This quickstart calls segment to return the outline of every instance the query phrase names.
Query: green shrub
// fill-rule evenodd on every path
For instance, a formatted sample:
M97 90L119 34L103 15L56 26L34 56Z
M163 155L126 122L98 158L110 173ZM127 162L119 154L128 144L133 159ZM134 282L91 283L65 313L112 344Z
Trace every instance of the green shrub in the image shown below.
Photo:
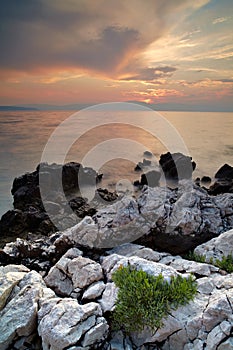
M186 255L183 257L188 260L202 263L206 263L206 259L205 256L198 254L194 253L196 252L191 251Z
M221 269L227 271L225 272L232 273L233 271L233 257L232 255L222 256L221 260L219 259L214 260L212 257L209 262L209 263ZM207 263L205 256L197 254L193 252L189 252L188 254L183 257L188 260L204 263Z
M224 270L229 273L232 273L233 271L233 256L231 255L226 255L228 256L223 256L221 260L217 259L214 263L214 265L215 265L220 268Z
M170 282L165 280L161 273L158 277L152 276L141 270L137 270L130 266L125 267L121 267L113 274L112 278L119 290L115 309L113 313L113 325L116 330L122 328L127 332L138 331L142 331L145 326L147 326L154 330L154 329L159 328L163 325L162 319L166 318L171 309L177 309L180 305L184 305L194 298L197 291L197 285L192 276L185 278L179 275L176 277L172 276Z

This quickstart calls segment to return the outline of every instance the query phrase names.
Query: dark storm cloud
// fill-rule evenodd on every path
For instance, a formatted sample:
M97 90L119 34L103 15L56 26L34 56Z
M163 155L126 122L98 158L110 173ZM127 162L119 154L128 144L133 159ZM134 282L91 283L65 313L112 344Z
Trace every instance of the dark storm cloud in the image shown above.
M130 58L139 52L163 34L165 30L171 26L170 16L174 20L174 14L186 8L191 6L189 0L167 0L163 2L154 0L128 2L111 0L100 0L96 1L82 0L58 0L54 1L42 0L0 0L0 44L1 48L0 61L0 67L1 71L5 70L30 71L58 69L85 69L113 75L121 69L123 65L128 66ZM150 74L154 74L155 79L157 73L153 73L153 69L147 69L135 72L135 80L138 74L148 79ZM208 0L197 0L203 2Z

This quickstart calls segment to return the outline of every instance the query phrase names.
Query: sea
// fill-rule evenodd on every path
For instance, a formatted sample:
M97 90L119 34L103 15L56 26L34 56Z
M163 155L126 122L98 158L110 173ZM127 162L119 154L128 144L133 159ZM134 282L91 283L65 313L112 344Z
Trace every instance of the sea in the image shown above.
M136 164L143 161L145 150L150 151L153 155L150 159L154 165L158 164L159 157L162 153L179 151L192 157L197 165L192 178L201 177L206 174L213 179L215 173L223 164L227 163L233 166L233 113L221 112L183 112L135 110L118 108L113 111L108 108L103 110L95 109L80 111L14 111L0 112L0 217L8 210L12 208L13 199L11 193L11 189L14 178L28 172L32 172L40 162L45 161L52 163L63 163L71 161L80 162L86 166L90 166L103 175L102 183L98 186L112 190L117 190L123 186L132 186L132 181L140 179L140 174L134 171Z

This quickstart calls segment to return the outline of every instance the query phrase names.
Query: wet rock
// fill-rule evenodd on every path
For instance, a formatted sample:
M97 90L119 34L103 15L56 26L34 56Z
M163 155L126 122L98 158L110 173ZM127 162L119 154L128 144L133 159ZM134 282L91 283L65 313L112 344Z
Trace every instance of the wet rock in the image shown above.
M217 179L233 179L233 167L227 164L225 164L216 172L215 177Z
M204 176L201 178L201 182L205 184L210 184L212 180L211 179L209 176Z
M5 213L2 217L0 221L0 231L2 236L12 236L14 237L23 233L28 229L27 216L21 210L17 209L13 210L10 210Z
M208 192L211 195L216 196L220 194L227 193L233 193L233 180L223 179L221 180L217 180L214 184L209 187Z
M169 179L179 180L184 179L188 179L192 178L192 173L194 169L195 171L196 166L196 162L192 161L192 157L186 156L181 153L176 153L170 154L172 153L168 152L165 154L161 155L159 162L160 165L166 178Z
M145 157L148 157L149 158L153 156L153 153L147 150L148 151L146 151L143 153Z
M146 159L143 159L143 163L142 161L143 166L146 166L144 167L149 166L151 165L151 161Z
M48 165L47 163L43 163L39 164L34 172L25 174L19 177L14 179L11 191L14 199L14 210L9 211L3 215L0 221L0 229L2 236L10 236L19 237L29 232L47 235L49 233L55 232L56 228L52 221L55 216L57 221L65 222L66 212L70 204L60 194L64 191L66 196L70 196L74 191L79 192L79 183L85 186L90 185L94 186L100 181L101 177L92 168L84 168L80 163L70 162L63 166L55 164ZM86 215L92 215L97 211L86 204L86 202L78 203L75 199L70 202L71 209L75 208L76 217L82 218ZM41 185L44 194L43 203L41 197ZM66 229L71 224L68 219ZM71 222L74 226L75 221ZM58 219L60 215L62 220ZM45 212L47 211L50 216Z
M142 167L138 164L137 164L134 169L134 171L138 172L142 171Z
M233 167L227 164L225 164L219 169L215 175L215 177L217 180L209 189L209 193L212 195L216 195L224 193L233 193Z
M141 177L140 185L142 186L147 185L150 187L154 187L159 186L159 182L161 175L160 171L152 170L146 173L147 174L142 174Z

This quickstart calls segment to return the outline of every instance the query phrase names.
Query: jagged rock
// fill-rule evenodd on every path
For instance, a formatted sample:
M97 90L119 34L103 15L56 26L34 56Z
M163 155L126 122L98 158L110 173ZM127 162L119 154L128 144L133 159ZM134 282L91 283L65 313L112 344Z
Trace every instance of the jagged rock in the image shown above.
M70 296L77 297L82 289L88 287L93 283L102 279L103 279L103 274L101 265L92 260L81 256L82 252L77 249L72 249L68 250L66 254L52 267L45 279L46 284L51 288L55 290L56 293L63 296Z
M206 344L206 350L215 350L222 340L226 338L226 336L229 336L231 331L232 325L227 321L223 321L219 325L212 329L210 333L208 334Z
M106 284L105 289L103 293L102 297L99 301L101 307L104 313L108 311L113 311L115 304L117 296L117 293L118 289L113 282L111 282Z
M70 208L74 207L74 200L70 202L70 207L67 200L60 196L63 189L66 196L70 196L70 193L79 192L79 182L83 185L91 185L95 186L101 179L101 175L98 175L92 168L84 168L80 163L70 162L62 166L55 164L48 165L47 163L39 164L34 172L25 174L19 177L14 179L12 190L14 210L10 210L1 217L0 224L0 230L2 235L7 237L12 236L17 237L22 236L29 232L34 232L45 235L57 231L56 227L54 223L53 217L57 217L55 222L59 222L59 217L61 216L61 222L64 229L77 223L77 217L83 218L86 215L92 215L97 211L88 205L86 201L82 202L79 207L75 202L75 211L76 215L72 218L72 211ZM41 198L41 185L43 189L43 202ZM66 225L64 217L68 217Z
M105 283L102 281L98 281L100 282L96 282L90 285L84 293L82 298L83 300L87 299L91 299L93 300L97 298L98 297L100 297L103 292L105 288Z
M30 270L25 267L26 266L20 265L9 265L4 267L0 266L0 310L2 310L5 305L10 294L12 290L15 286L25 275Z
M76 300L69 298L60 299L60 297L43 302L38 314L38 320L39 324L38 331L42 339L42 343L43 349L61 350L75 346L76 350L79 345L81 349L93 349L101 345L101 344L108 334L108 325L104 317L103 318L101 309L97 303L90 303L80 306Z
M173 257L166 263L165 257L165 259L161 259L159 263L168 265L167 264L174 269L179 272L186 272L201 276L209 276L213 273L219 271L220 270L216 267L212 265L204 263L198 263L194 261L185 260L180 257Z
M233 229L223 233L217 237L212 239L206 243L203 244L196 247L194 251L196 254L204 256L207 262L209 262L212 258L214 261L217 259L221 260L223 256L232 255L233 255Z
M204 349L204 342L207 342L207 347L209 350L216 349L219 343L229 334L233 324L232 304L233 300L233 288L232 275L229 276L228 283L225 283L225 276L214 275L208 278L212 283L212 289L209 295L199 293L194 300L185 306L180 307L169 315L164 321L163 327L153 332L147 329L140 333L135 333L130 337L135 345L140 346L146 343L152 343L165 341L161 348L164 349ZM198 285L202 282L202 278L197 280ZM219 291L220 279L222 283L221 289ZM176 347L173 347L175 343L180 345ZM215 333L215 337L210 337L214 335Z
M67 240L73 244L78 244L90 247L105 248L112 247L127 242L134 241L138 239L137 243L145 245L175 254L187 251L228 229L233 226L233 194L225 194L221 196L213 197L208 195L206 191L198 187L181 182L180 187L175 190L162 187L151 188L145 187L137 199L129 196L125 196L119 201L109 206L99 210L93 217L86 217L77 225L67 230L55 241L55 245L60 243L63 240Z
M6 267L13 272L18 270L27 272L21 275L21 280L15 285L7 299L7 303L0 312L0 346L1 350L9 349L11 343L25 337L25 344L27 341L27 337L36 332L37 326L37 319L38 303L41 298L44 298L48 299L54 296L53 292L47 288L40 275L34 271L28 273L26 268L16 266Z
M159 161L161 167L166 178L169 179L179 180L184 179L188 179L192 178L192 173L194 169L195 171L196 165L196 163L192 161L192 157L186 156L181 153L175 153L171 154L170 152L165 153L167 154L162 154Z
M217 180L213 185L209 187L208 192L211 195L216 196L220 194L227 193L233 193L233 181L231 178L230 180L226 179L221 179L223 180Z
M172 276L176 276L179 274L176 270L169 266L144 259L136 257L137 256L126 257L115 254L109 256L105 257L102 258L102 263L101 263L106 276L107 276L108 280L111 281L112 274L121 266L127 266L129 265L137 269L141 269L149 274L154 275L152 276L157 276L161 273L165 279L169 281L171 277Z

